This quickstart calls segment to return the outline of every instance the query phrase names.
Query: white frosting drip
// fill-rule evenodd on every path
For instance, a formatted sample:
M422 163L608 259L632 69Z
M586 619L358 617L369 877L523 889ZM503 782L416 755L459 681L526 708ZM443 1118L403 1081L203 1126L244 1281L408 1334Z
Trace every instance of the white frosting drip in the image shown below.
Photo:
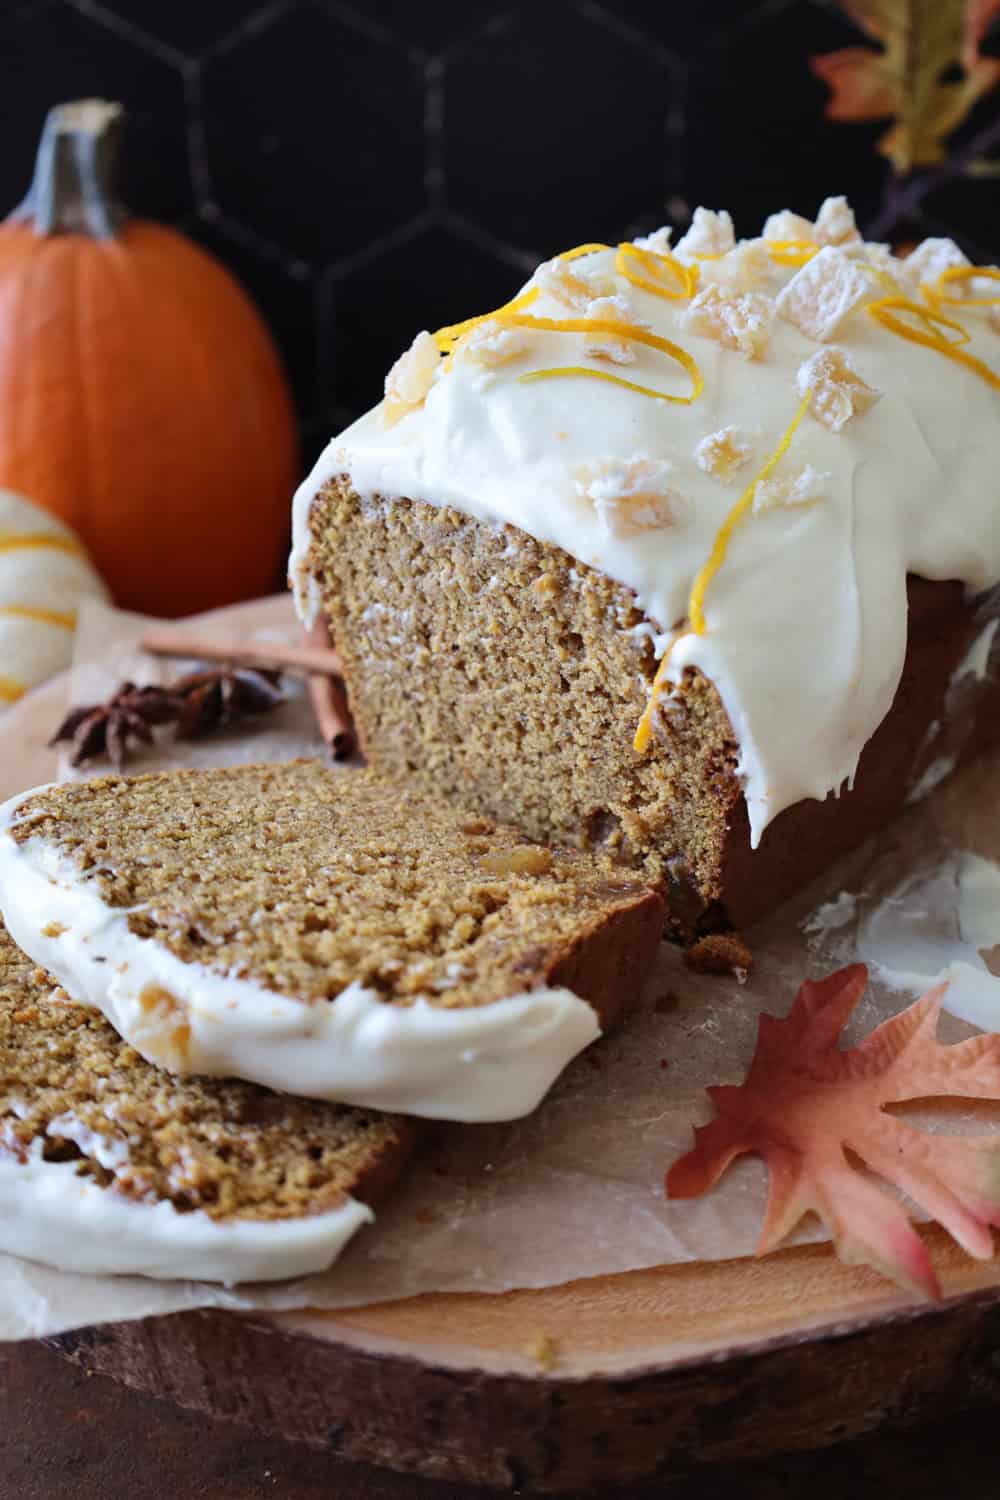
M356 1231L375 1217L369 1208L348 1196L340 1207L319 1215L276 1221L234 1220L218 1222L203 1212L179 1213L169 1201L139 1202L78 1174L76 1162L46 1162L42 1156L42 1141L34 1141L25 1161L0 1153L0 1250L70 1272L101 1275L132 1274L168 1279L197 1279L227 1283L283 1280L326 1270Z
M838 326L836 339L863 380L883 397L835 433L807 414L777 475L807 466L831 479L822 500L810 506L768 510L739 526L706 598L707 634L681 634L669 658L669 680L697 667L716 684L737 738L753 845L779 811L805 797L823 798L852 780L863 747L892 704L906 649L906 575L961 580L977 591L1000 579L999 394L974 372L879 326L859 305ZM699 467L694 455L704 437L733 422L762 434L741 481L752 479L789 425L798 403L796 372L819 346L783 317L775 320L767 352L753 361L683 329L684 301L668 302L618 279L646 323L696 356L705 377L704 394L691 405L667 405L602 381L574 378L519 383L526 371L585 362L581 335L532 332L525 355L489 372L459 356L433 385L424 405L387 429L378 407L332 441L295 497L291 575L303 618L314 618L320 596L309 572L309 513L315 494L330 477L346 474L361 496L408 497L519 527L634 589L638 604L663 632L684 622L691 585L734 501L733 489ZM638 452L671 466L672 482L688 502L683 526L611 532L573 482L581 465L622 462ZM638 345L629 379L670 392L685 394L690 384L676 364ZM1000 343L985 314L960 313L971 335L967 350L1000 372ZM573 266L614 278L614 253L602 252ZM544 291L530 309L532 316L566 317L566 309ZM796 271L776 265L760 291L775 297ZM854 263L885 260L878 247L850 246ZM872 275L870 302L887 291ZM718 279L726 259L706 263Z
M26 954L56 977L72 996L101 1010L120 1034L151 1062L177 1071L247 1079L284 1092L426 1117L471 1121L497 1121L520 1117L532 1111L569 1061L600 1034L595 1010L568 989L542 987L473 1008L444 1010L421 997L409 1006L391 1005L355 981L332 1001L301 1001L265 988L252 979L182 960L160 944L130 932L128 910L105 904L95 883L54 846L36 837L18 845L10 829L27 793L0 806L0 908L10 934ZM166 992L170 1000L154 1006L142 1001L148 986ZM180 1025L189 1029L182 1052L170 1041Z

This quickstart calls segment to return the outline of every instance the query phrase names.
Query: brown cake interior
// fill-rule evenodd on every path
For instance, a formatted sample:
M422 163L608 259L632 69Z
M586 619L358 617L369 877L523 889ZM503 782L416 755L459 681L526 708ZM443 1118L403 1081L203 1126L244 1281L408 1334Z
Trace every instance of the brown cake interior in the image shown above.
M566 985L591 1003L607 1026L634 1002L664 925L663 899L636 875L579 852L540 847L512 828L501 827L368 771L332 771L316 761L105 779L41 791L20 807L14 836L23 844L39 837L76 862L107 904L129 909L131 931L165 946L180 959L251 979L269 989L304 1000L330 1001L354 980L376 991L386 1003L409 1005L418 997L439 1008L473 1007L545 984Z
M215 1220L274 1220L315 1215L337 1208L347 1195L373 1203L386 1193L411 1154L412 1124L400 1118L280 1095L251 1084L193 1078L180 1081L145 1062L98 1013L74 1004L16 947L0 923L0 1153L24 1158L34 1141L42 1140L46 1160L77 1162L79 1174L141 1202L170 1201L179 1212L202 1211Z
M407 500L359 500L345 479L325 486L311 511L312 561L348 681L353 712L371 764L469 809L516 824L531 838L602 850L623 866L666 884L674 926L684 935L761 916L887 819L906 800L932 722L942 717L949 678L978 627L960 585L911 582L910 650L895 706L865 751L854 791L836 800L801 802L774 820L757 851L750 852L746 809L735 774L738 748L714 685L693 671L680 686L645 755L636 755L632 742L657 665L650 627L627 588L510 526L484 524L456 511ZM982 694L954 750L960 758L1000 733L1000 695Z

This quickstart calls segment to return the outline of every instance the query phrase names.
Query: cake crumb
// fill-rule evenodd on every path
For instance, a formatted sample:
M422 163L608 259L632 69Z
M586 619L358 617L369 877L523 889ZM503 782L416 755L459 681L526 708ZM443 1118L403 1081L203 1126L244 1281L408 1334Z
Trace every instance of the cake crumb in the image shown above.
M760 357L768 347L774 315L774 304L770 298L755 292L735 292L715 283L711 283L698 293L686 311L683 321L685 327L692 332L735 350L752 360Z
M753 967L753 956L745 941L738 932L708 934L697 940L684 954L686 965L695 972L704 974L731 975L743 984Z
M65 925L56 921L51 921L41 929L41 935L50 939L56 939L62 936L68 930Z
M801 267L778 295L776 305L778 312L809 338L822 343L830 340L847 317L872 292L872 281L842 247L826 246Z

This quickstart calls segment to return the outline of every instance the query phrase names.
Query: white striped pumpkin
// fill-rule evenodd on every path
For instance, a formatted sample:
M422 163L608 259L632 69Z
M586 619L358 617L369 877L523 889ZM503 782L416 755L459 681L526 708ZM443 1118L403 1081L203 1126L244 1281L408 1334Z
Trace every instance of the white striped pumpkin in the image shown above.
M108 599L107 590L73 532L54 517L12 492L0 490L0 712L31 688L70 664L78 607L84 598Z

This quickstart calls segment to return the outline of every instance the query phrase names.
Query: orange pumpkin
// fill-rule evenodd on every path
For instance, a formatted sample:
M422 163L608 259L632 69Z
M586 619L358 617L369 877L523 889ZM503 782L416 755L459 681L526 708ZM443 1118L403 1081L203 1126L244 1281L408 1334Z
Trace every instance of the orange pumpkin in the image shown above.
M155 614L185 614L270 591L279 575L298 460L293 412L285 378L270 337L248 298L218 262L171 229L125 217L110 188L122 108L94 100L56 107L48 116L29 197L0 227L0 484L31 496L81 535L120 606Z

